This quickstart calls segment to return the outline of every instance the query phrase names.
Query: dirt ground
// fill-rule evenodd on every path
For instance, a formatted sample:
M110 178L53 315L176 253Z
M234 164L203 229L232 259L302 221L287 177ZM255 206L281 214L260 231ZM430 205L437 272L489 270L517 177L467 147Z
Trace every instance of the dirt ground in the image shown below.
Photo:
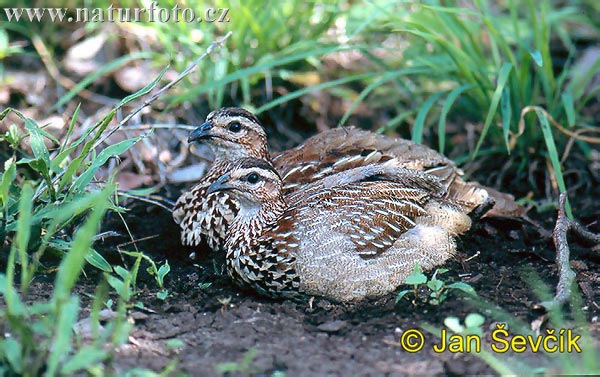
M539 302L527 277L530 272L536 273L548 285L556 284L557 272L554 262L554 247L550 238L542 235L530 224L484 220L460 240L459 255L445 266L450 270L445 276L445 281L465 281L471 285L486 304L478 310L474 301L453 294L439 306L412 305L407 300L395 305L395 295L356 307L341 307L317 299L311 308L306 304L266 299L235 287L225 275L216 274L212 258L205 255L194 261L186 257L190 251L179 246L178 229L165 209L134 202L125 219L136 238L157 236L137 244L139 248L158 261L168 259L172 269L165 281L171 293L165 302L155 298L156 284L147 276L147 285L141 284L140 301L155 312L135 312L136 324L128 344L119 349L109 368L116 372L123 372L136 367L162 371L170 364L177 371L196 376L218 375L228 368L239 369L233 375L352 375L420 375L491 374L493 370L473 354L434 354L431 346L438 339L426 332L426 345L421 352L407 353L398 344L402 331L428 324L441 328L445 317L454 316L463 319L470 312L485 313L485 306L498 306L515 318L528 324L547 317L532 307ZM600 255L589 246L573 242L571 251L577 273L577 281L584 297L584 309L597 346L600 333L598 322L600 291ZM600 231L600 203L591 198L600 196L598 188L593 196L573 202L578 219L594 231ZM557 359L544 355L504 355L504 361L514 367L518 362L552 369ZM555 220L555 210L539 215L532 212L533 219L546 229L551 230ZM115 216L106 224L107 228L126 234L123 224ZM483 334L488 337L495 322L487 314ZM169 347L174 338L181 341L180 347ZM173 189L167 196L176 197L180 191ZM111 245L122 240L111 239Z

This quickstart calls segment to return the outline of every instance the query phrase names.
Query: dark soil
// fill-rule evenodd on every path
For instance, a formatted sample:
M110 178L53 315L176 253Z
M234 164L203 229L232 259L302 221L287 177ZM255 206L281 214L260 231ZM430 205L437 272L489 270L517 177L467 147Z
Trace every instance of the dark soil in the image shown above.
M535 284L531 276L537 276L553 291L557 278L552 241L529 224L519 222L483 220L467 235L460 240L459 255L445 266L450 271L443 276L447 282L464 281L474 287L480 298L477 302L453 293L439 307L420 303L416 307L407 300L394 304L395 296L354 307L344 307L317 300L311 305L266 299L240 289L229 281L226 275L217 273L211 257L205 255L195 262L186 257L190 251L179 246L178 230L167 211L141 203L133 203L126 219L135 238L156 235L153 239L136 243L139 248L158 261L168 259L172 269L166 280L171 295L163 302L155 297L156 285L150 277L142 285L139 300L157 313L137 313L135 326L128 344L119 349L111 366L116 372L138 367L161 371L174 361L175 370L201 376L216 375L227 366L240 369L233 374L271 375L279 371L288 376L307 375L440 375L493 373L492 369L473 354L434 354L431 346L438 339L427 332L425 348L417 353L407 353L398 344L402 331L426 324L441 328L446 317L455 316L462 320L468 313L479 312L485 315L484 335L488 337L499 315L492 315L490 309L499 307L527 326L535 320L547 319L546 315L533 307L541 300L534 292ZM600 298L600 255L588 246L574 242L571 249L579 287L583 291L584 311L596 340L600 332L597 322L599 311L597 303ZM592 230L599 231L600 206L589 198L575 201L578 218ZM553 369L552 357L516 355L527 364ZM542 228L552 230L556 212L550 211L541 215L531 214ZM106 226L125 234L125 228L115 217ZM183 347L169 348L171 339L182 340Z

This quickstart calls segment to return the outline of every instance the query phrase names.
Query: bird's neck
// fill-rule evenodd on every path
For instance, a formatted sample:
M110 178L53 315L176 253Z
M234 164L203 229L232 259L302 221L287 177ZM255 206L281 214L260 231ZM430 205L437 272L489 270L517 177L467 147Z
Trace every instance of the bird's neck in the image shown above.
M239 268L240 260L254 253L259 246L258 239L269 229L275 226L284 212L286 204L282 196L277 199L253 208L247 208L240 210L229 229L226 244L228 264L235 269Z
M267 161L271 162L271 157L266 144L258 142L250 148L225 148L219 147L213 148L213 153L215 157L214 162L214 166L220 162L232 162L238 159L243 158L249 157L267 160Z

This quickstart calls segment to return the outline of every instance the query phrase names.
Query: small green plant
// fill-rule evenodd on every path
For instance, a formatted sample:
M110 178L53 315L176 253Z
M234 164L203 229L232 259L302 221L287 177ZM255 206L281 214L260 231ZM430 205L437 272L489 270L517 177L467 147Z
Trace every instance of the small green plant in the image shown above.
M196 286L201 290L203 290L207 289L211 287L213 283L211 282L201 282Z
M218 303L221 305L221 312L225 312L230 306L231 305L232 297L231 296L227 296L229 297L217 298Z
M122 267L116 266L114 270L116 275L107 273L106 278L109 283L125 301L130 301L136 293L136 284L140 266L142 261L148 262L149 266L146 271L154 278L160 290L156 295L159 299L164 300L168 297L169 292L164 285L164 278L170 271L170 266L167 260L166 262L158 268L156 264L152 259L143 253L138 251L135 252L120 250L122 254L135 258L133 266L129 271Z
M453 316L445 318L444 324L449 331L445 336L446 338L445 343L448 344L450 339L457 334L463 338L474 335L479 339L479 345L477 350L471 348L471 353L475 354L483 360L497 372L501 375L513 375L518 370L522 373L524 370L526 374L537 374L540 370L533 369L528 366L521 366L526 369L515 369L494 355L490 350L486 349L487 345L481 345L481 342L484 337L484 327L485 317L478 313L469 313L464 320L464 324L461 323L459 318ZM441 331L428 324L422 327L429 332L439 337L444 336Z
M460 319L457 317L453 317L453 316L445 318L444 325L451 331L456 334L466 335L475 334L473 335L483 336L483 326L485 319L481 314L475 313L469 313L465 318L464 325L460 323Z
M94 208L97 203L87 188L97 170L109 159L124 152L137 142L140 138L126 140L108 147L98 153L92 148L115 114L114 110L74 142L69 140L74 128L77 110L72 120L65 141L61 144L33 121L14 109L8 108L0 114L1 122L11 111L24 121L27 133L23 135L16 126L11 125L8 132L0 138L0 142L6 141L13 149L13 153L4 163L4 172L0 176L0 241L10 240L12 245L17 247L21 269L20 278L20 287L22 292L26 292L43 256L48 250L59 255L66 255L73 245L73 240L64 231L74 228L81 218ZM88 263L104 271L111 271L111 265L98 253L92 249L83 256ZM20 148L21 140L29 139L33 156L29 156ZM50 154L44 139L61 146ZM120 211L119 207L110 203L106 209ZM80 154L74 158L70 156L81 146ZM116 185L107 184L112 193L116 191Z
M413 271L406 279L404 284L413 286L413 289L401 290L396 297L396 303L400 302L406 295L413 294L412 304L417 306L417 300L421 300L424 304L438 305L445 301L449 292L453 290L461 291L470 295L475 295L475 291L469 284L462 282L457 282L448 284L437 277L449 271L446 269L436 269L429 281L426 275L422 273L419 266L416 262ZM420 294L420 290L426 292L425 294Z

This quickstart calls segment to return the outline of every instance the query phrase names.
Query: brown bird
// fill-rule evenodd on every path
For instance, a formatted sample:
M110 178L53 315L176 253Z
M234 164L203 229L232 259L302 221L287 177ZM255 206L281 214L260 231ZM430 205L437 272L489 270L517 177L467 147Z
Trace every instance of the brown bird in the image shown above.
M239 204L238 211L227 232L226 243L226 262L229 275L240 285L249 286L262 294L272 296L293 296L299 294L324 297L336 302L353 302L369 297L379 297L395 290L413 270L416 262L424 271L441 264L453 255L456 249L453 237L468 230L472 220L448 198L445 186L434 176L420 171L381 164L366 165L328 176L284 197L283 183L278 173L268 161L251 158L244 158L233 163L230 169L209 186L206 194L225 193Z
M239 208L239 204L230 198L227 192L207 195L206 190L228 168L231 161L241 157L254 157L273 161L274 166L283 179L283 189L284 195L318 179L356 167L374 163L386 163L396 166L424 171L437 176L447 189L449 197L467 213L491 203L497 203L487 215L508 216L519 216L523 209L515 203L513 197L475 183L464 182L460 176L461 172L452 161L431 149L404 139L393 138L352 127L332 129L318 134L308 139L300 146L271 156L268 151L266 134L260 122L252 113L240 108L223 108L210 113L203 124L190 134L189 141L200 141L206 143L215 153L215 162L202 181L178 199L172 215L182 229L181 240L184 245L198 246L204 238L212 250L223 250L227 226L233 219Z

